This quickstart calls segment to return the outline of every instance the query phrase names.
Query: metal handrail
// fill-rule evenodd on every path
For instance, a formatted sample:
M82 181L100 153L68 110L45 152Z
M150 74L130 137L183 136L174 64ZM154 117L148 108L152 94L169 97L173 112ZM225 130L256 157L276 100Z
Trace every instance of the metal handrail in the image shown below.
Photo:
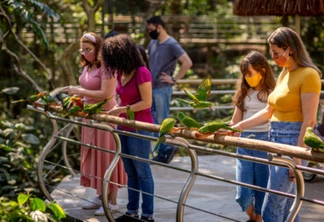
M182 171L190 173L190 175L180 195L178 200L176 221L183 221L185 206L191 207L185 204L188 195L197 175L203 176L214 179L219 180L237 185L248 187L254 189L286 196L296 198L290 212L288 221L293 220L299 210L303 200L305 200L304 195L304 185L300 171L305 171L312 172L313 170L306 167L296 165L290 160L274 157L269 160L240 155L193 145L189 143L185 137L171 137L167 136L166 143L185 147L188 152L191 159L191 170L187 170L156 162L154 164ZM215 176L201 173L198 169L198 162L195 150L203 151L208 153L219 154L236 158L246 159L251 161L288 167L294 171L297 179L297 195L283 193L278 191L270 190L261 187L229 180ZM125 134L130 136L143 137L146 139L156 140L157 138L153 137L143 136L139 134L117 130L107 124L102 124L93 122L93 124L87 124L82 122L64 118L61 118L48 112L44 112L41 108L35 108L29 105L27 109L42 113L47 116L51 120L53 127L53 133L49 141L44 148L40 156L38 166L38 176L41 189L47 198L52 201L53 199L46 188L42 174L45 158L56 141L58 139L68 142L75 140L67 139L58 135L62 130L58 131L56 120L62 121L71 124L85 125L86 126L110 131L114 136L116 144L116 151L102 150L115 154L114 160L107 170L103 182L103 204L106 215L109 221L113 221L112 215L110 214L108 202L106 194L110 177L112 172L120 157L120 156L146 162L153 163L153 161L141 158L131 156L121 153L118 134ZM133 128L142 127L137 121L126 121L126 125L132 125ZM253 145L258 145L261 150L264 148L251 139L249 141L254 149ZM324 202L312 200L308 202L324 205ZM213 142L217 142L214 137L214 141L206 139L206 143ZM240 144L240 140L244 141L244 138L235 138L239 141L236 145ZM65 161L64 159L65 164L68 163L67 155L64 155ZM93 147L87 144L83 144L92 148L101 149L98 147ZM279 144L275 144L275 146L283 146ZM324 174L324 170L318 173ZM228 144L232 145L230 140ZM222 141L225 145L226 141ZM70 168L70 164L66 164ZM185 133L178 135L185 135ZM78 143L83 145L80 141Z

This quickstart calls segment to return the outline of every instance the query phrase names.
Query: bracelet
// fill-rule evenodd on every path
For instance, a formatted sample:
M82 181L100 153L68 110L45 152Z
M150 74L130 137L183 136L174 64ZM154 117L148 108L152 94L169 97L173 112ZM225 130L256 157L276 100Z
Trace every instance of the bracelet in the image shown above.
M173 82L176 83L176 81L174 77L173 76L171 77Z

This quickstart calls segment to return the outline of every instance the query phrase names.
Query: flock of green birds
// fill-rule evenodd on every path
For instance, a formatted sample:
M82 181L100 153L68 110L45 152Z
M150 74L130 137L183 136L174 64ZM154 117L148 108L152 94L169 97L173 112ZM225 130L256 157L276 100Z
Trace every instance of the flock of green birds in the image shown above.
M182 111L177 114L177 119L171 117L164 119L161 125L157 142L152 152L155 152L163 141L164 141L167 134L171 134L177 131L184 129L192 130L196 130L195 135L197 138L202 139L214 134L224 134L228 135L228 130L232 132L240 132L237 130L232 128L225 122L221 120L215 120L210 122L204 123L199 122L189 116L184 114ZM188 100L177 98L181 102L185 103L194 108L194 112L198 109L206 108L207 107L212 108L212 103L206 100L210 96L211 86L211 78L209 77L202 80L197 89L194 93L189 92L186 88L183 89L188 98ZM174 127L178 119L182 127Z
M61 106L62 108L61 114L65 117L72 115L81 114L82 116L86 116L90 114L95 114L101 112L103 107L111 98L107 98L100 102L93 104L85 104L81 97L75 96L69 96L65 94L60 93L53 96L46 92L40 92L40 93L33 95L27 97L19 100L14 101L11 103L26 102L31 104L34 106L39 106L39 105L44 107L44 111L48 111L48 105Z
M205 123L201 123L179 111L177 118L184 127L175 127L177 120L174 118L167 118L162 122L158 138L156 145L153 150L154 153L158 148L160 144L164 141L167 134L171 134L181 129L196 130L195 135L197 138L202 139L214 134L224 133L224 134L228 135L228 132L239 132L239 131L230 127L226 122L221 120L217 120ZM187 89L183 89L185 93L188 97L188 100L177 98L179 101L187 104L194 108L194 112L197 109L210 107L211 109L212 103L207 101L208 96L210 95L211 85L211 79L212 78L208 77L201 82L196 92L194 93L189 92ZM324 142L314 133L312 128L308 127L305 134L304 139L304 143L311 148L316 151L324 150Z
M232 128L225 122L221 120L217 120L205 123L199 122L182 112L178 112L177 118L168 118L164 119L161 125L157 142L153 150L153 153L165 139L166 134L167 135L183 129L196 130L195 136L200 139L205 138L211 135L221 133L228 135L228 131L235 132L240 132L237 130ZM62 110L61 114L65 117L70 115L74 115L82 113L84 117L86 115L100 113L103 107L111 98L107 98L100 102L93 104L85 104L81 98L77 96L69 96L65 94L59 93L54 96L46 92L40 92L40 93L26 97L26 98L14 101L11 103L26 102L35 105L39 104L44 107L44 111L48 111L48 105L62 106ZM211 107L212 103L208 102L207 99L210 94L211 86L211 78L209 77L201 81L196 93L190 93L187 89L183 89L189 100L185 100L178 98L178 100L192 106L195 110L202 108ZM315 151L324 151L324 143L320 137L316 135L311 127L307 127L304 137L304 143ZM130 106L127 106L126 111L126 117L130 120L134 120L134 113ZM178 119L182 127L174 127Z

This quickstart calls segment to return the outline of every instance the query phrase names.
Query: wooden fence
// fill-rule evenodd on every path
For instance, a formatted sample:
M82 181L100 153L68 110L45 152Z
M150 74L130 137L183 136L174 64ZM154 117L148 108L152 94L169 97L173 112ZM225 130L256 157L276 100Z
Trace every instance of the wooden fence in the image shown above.
M167 26L168 33L173 36L178 36L181 43L184 44L204 45L221 43L230 44L266 44L266 39L273 30L280 26L280 19L276 17L270 16L265 17L261 16L255 17L241 17L237 16L225 17L195 16L174 15L172 16L163 16ZM77 41L82 34L79 23L74 21L66 23L47 23L44 28L49 41L53 41L59 44L62 43L69 43ZM142 17L138 16L134 17L128 16L114 16L114 29L120 33L137 34L143 33L143 27L145 27L145 22ZM22 36L29 42L34 41L34 34L25 29ZM97 24L95 32L102 34L103 26L101 19ZM108 24L108 21L103 22Z

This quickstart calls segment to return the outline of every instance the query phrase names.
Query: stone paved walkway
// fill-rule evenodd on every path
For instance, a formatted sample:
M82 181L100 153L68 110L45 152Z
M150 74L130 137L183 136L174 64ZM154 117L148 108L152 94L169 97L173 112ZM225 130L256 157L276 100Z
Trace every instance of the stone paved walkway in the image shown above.
M234 185L198 176L194 185L188 197L186 204L192 207L201 209L212 212L212 214L203 212L187 207L185 209L184 222L211 222L246 221L248 218L241 210L239 206L235 201L236 190ZM91 199L95 194L94 190L79 186L79 178L66 177L65 179L52 194L52 195L65 210L68 214L77 218L83 221L94 222L104 222L108 220L103 216L97 217L93 216L94 210L81 210L82 200L71 196L58 190L63 189L72 193L77 196L87 199ZM177 171L156 165L152 165L152 169L155 183L155 195L175 201L178 201L179 195L184 184L188 177L188 173ZM228 157L213 155L209 156L199 156L199 166L200 172L222 177L226 179L235 180L235 160ZM154 217L156 222L174 222L176 215L176 204L159 198L155 198L155 212ZM310 221L315 222L324 221L323 217L324 207L304 202L300 211L301 221L306 222ZM319 176L314 183L306 183L306 192L305 196L308 198L315 198L324 201L324 177ZM189 157L175 157L169 165L180 167L186 169L190 169L190 161ZM127 196L127 189L120 189L118 195L118 201L121 213L126 212ZM115 217L121 215L117 213Z

